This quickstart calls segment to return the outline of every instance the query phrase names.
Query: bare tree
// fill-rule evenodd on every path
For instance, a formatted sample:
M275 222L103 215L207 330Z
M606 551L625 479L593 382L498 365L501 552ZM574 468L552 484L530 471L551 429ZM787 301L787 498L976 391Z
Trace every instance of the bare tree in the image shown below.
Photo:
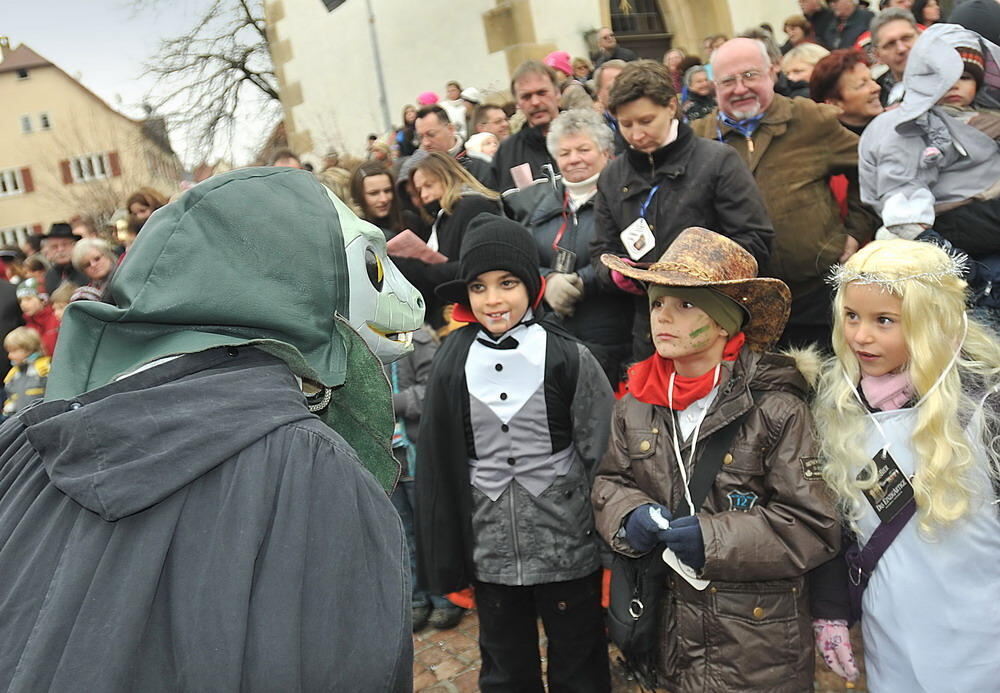
M172 123L185 129L207 156L219 145L230 140L242 116L248 115L251 108L254 116L277 114L280 109L278 81L273 68L265 27L263 0L213 0L186 35L162 40L158 51L146 66L146 74L154 75L157 80L150 100L159 112L168 114ZM146 0L142 5L156 5L162 0Z

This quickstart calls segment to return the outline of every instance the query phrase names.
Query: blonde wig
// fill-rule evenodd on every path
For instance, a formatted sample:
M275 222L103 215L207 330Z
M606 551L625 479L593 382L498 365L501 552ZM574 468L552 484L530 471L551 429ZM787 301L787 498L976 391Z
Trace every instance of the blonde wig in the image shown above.
M448 214L452 213L455 205L464 193L472 191L493 200L499 199L499 195L484 186L476 179L453 157L448 154L440 152L431 152L413 167L413 172L420 170L426 175L438 179L443 184L444 193L440 201L441 208Z
M974 486L972 470L985 453L993 480L1000 478L997 450L996 396L980 406L1000 383L1000 347L994 335L975 321L967 319L965 311L966 284L961 277L961 260L928 243L900 239L869 243L835 271L832 279L835 285L833 342L835 357L826 363L819 383L815 409L825 479L836 495L845 518L855 531L867 503L861 491L875 485L875 463L859 450L868 414L855 394L861 375L859 364L844 335L844 288L851 283L874 285L902 299L901 320L909 357L907 366L919 405L912 443L918 460L913 483L921 532L933 536L934 530L959 520L970 510Z

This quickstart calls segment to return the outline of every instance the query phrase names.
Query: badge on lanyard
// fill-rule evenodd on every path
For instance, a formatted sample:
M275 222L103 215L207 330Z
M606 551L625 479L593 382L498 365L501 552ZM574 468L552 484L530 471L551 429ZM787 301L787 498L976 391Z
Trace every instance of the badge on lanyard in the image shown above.
M624 248L633 261L637 261L654 248L655 238L645 217L650 203L660 186L658 183L649 192L644 202L640 206L639 217L621 232L620 237Z
M640 217L621 232L620 238L625 249L628 254L633 261L637 261L654 248L655 239L645 219Z
M890 521L910 502L914 500L914 490L909 480L900 469L886 449L878 451L874 458L877 469L877 483L869 489L862 491L882 522L886 523ZM862 471L858 477L859 481L866 472Z

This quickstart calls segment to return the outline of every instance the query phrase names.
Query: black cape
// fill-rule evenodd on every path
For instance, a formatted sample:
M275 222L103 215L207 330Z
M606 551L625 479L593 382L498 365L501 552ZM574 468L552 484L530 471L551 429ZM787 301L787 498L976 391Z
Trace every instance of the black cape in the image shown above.
M465 376L465 365L470 348L480 330L480 324L470 324L450 334L436 354L425 395L416 459L417 529L417 555L420 580L433 593L444 594L459 591L473 584L476 575L473 561L472 494L467 461L477 453L473 450L468 389ZM549 319L541 318L538 323L557 339L547 339L546 352L545 387L547 400L554 402L571 402L574 396L579 364L578 340ZM554 405L549 411L559 411Z
M408 564L400 521L384 492L343 439L309 412L295 379L282 361L251 348L221 348L176 359L67 401L57 399L31 408L0 426L0 691L23 693L43 691L131 692L136 691L409 691L412 687Z

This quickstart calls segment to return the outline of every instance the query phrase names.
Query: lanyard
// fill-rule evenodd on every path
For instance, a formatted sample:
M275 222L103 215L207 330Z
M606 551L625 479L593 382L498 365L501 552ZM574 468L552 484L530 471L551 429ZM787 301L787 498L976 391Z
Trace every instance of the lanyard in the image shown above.
M559 250L559 244L566 230L568 223L568 217L567 213L569 197L568 190L564 194L562 210L562 223L556 235L552 244L552 248L555 250Z
M703 411L695 427L691 437L691 447L687 465L684 464L678 434L679 425L673 405L673 389L676 372L672 372L668 384L668 404L673 420L672 432L673 436L672 442L676 461L682 478L685 499L690 509L690 514L694 515L698 512L694 506L690 491L687 471L687 467L693 468L698 438L701 426L707 415L708 407ZM718 384L721 371L721 363L716 366L713 377L712 390Z
M646 216L646 212L654 196L661 186L658 182L649 192L645 200L641 205L639 215L640 217L645 218Z

